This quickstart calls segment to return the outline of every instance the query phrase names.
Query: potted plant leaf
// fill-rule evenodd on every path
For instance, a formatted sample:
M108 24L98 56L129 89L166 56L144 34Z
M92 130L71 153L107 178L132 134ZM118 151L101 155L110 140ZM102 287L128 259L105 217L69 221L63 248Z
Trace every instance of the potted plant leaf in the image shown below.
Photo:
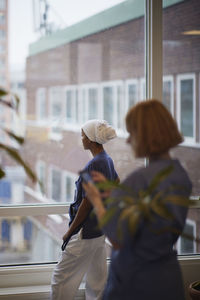
M5 151L17 164L23 167L26 173L31 179L33 182L37 182L38 180L36 175L32 170L28 163L24 161L19 152L19 150L11 146L6 144L7 143L0 142L0 147L1 151ZM18 111L20 100L16 94L13 94L7 91L2 88L0 88L0 105L2 105L18 113ZM24 142L24 138L15 134L14 132L8 129L3 125L5 124L0 124L0 129L7 135L12 139L16 141L21 146ZM6 175L5 171L1 165L0 166L0 179L1 179L6 176ZM39 183L41 186L40 182Z

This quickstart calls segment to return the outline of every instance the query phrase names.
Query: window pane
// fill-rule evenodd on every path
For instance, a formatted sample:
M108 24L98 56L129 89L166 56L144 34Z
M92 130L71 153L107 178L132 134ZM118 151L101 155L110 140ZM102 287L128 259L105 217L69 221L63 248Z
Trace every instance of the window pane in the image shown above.
M108 121L109 124L114 125L114 120L113 122L114 116L114 112L113 95L113 89L110 87L104 87L103 90L103 100L104 118L107 122Z
M52 174L51 189L51 193L52 199L57 200L55 201L60 201L61 199L61 172L56 170L52 170Z
M136 84L129 84L128 87L128 107L132 107L135 103L136 104L137 99L138 101L137 92L137 88Z
M200 160L200 108L200 99L199 94L200 88L199 73L200 67L199 52L200 42L198 28L199 30L199 22L200 6L198 0L178 1L163 1L163 82L163 100L166 106L174 109L173 114L184 137L184 144L177 147L172 151L173 156L179 158L181 162L188 172L193 184L193 189L192 193L195 197L200 195L200 176L198 164ZM171 80L166 80L168 76ZM172 103L169 104L171 98ZM172 96L169 95L172 91Z
M57 261L61 251L62 237L67 229L68 225L68 219L67 215L49 215L45 216L23 217L14 217L0 218L0 231L1 235L0 244L0 265L15 264L22 264L40 262L48 262Z
M199 225L200 213L200 209L198 208L190 208L189 210L187 219L184 230L184 234L187 236L182 235L179 239L177 243L177 246L178 254L183 255L193 254L200 253L200 244L195 241L194 238L199 238Z
M193 122L194 124L193 115L193 80L181 80L180 93L181 93L180 97L181 105L181 130L184 136L191 137L193 137Z
M171 104L172 98L172 83L169 81L164 81L163 84L163 102L167 109L171 112L172 112L171 109L172 102Z
M89 88L88 93L88 109L89 113L88 118L91 119L97 119L98 117L98 98L97 89L93 88Z
M73 92L71 91L67 91L66 94L66 115L67 121L70 121L70 123L73 119Z
M26 142L19 148L23 158L28 161L33 170L37 173L37 161L44 161L45 169L41 166L38 174L45 187L44 194L39 193L37 184L33 183L19 167L6 155L2 154L1 159L4 163L7 175L0 189L0 205L12 204L64 202L68 203L74 199L75 181L78 173L88 162L91 158L90 152L84 150L81 141L81 125L89 119L94 118L105 119L116 128L118 137L106 144L105 149L113 159L121 181L133 170L144 165L144 160L135 159L126 141L127 134L124 124L124 119L128 108L127 95L127 83L138 82L144 77L144 31L144 21L145 1L141 0L132 1L114 0L108 1L76 0L69 3L75 8L70 10L68 1L55 1L53 8L49 2L49 16L51 16L54 9L67 21L67 25L60 25L57 20L47 20L47 28L41 28L40 24L36 24L38 30L36 34L32 32L33 36L26 36L29 45L25 48L30 50L23 58L24 70L23 68L24 80L18 73L15 87L25 94L26 112L26 118L22 118L23 124L13 123L18 133L23 129ZM10 34L10 38L18 36L20 30L17 26L21 14L15 14L16 10L20 11L20 1L11 1L10 9L13 17L9 19L9 32L1 33L0 36ZM10 53L14 58L21 43L12 42L8 52L6 39L0 45L1 57ZM130 86L129 95L131 105L138 100L138 86ZM27 15L28 19L32 20L32 12L28 0L23 8ZM45 89L45 96L41 96L38 114L36 100L39 89ZM3 113L1 121L9 125L12 120L8 113ZM7 70L0 75L7 82ZM54 226L48 228L50 235L54 235ZM68 173L74 174L74 178L65 178ZM22 59L22 50L20 54L18 60ZM79 6L80 16L76 13ZM45 37L45 29L49 34ZM42 241L42 236L37 238ZM39 261L43 260L42 255ZM42 122L37 121L42 118Z

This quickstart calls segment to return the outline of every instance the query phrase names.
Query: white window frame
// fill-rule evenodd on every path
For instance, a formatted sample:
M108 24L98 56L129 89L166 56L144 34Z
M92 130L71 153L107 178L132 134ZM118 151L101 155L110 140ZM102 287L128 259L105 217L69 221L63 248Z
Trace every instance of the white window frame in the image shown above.
M171 84L171 88L172 86L170 93L170 111L173 117L174 115L174 82L173 75L165 75L167 76L163 76L163 85L165 81L166 82L170 82Z
M62 130L63 124L63 87L61 86L53 86L55 87L50 87L49 92L49 116L48 120L49 118L50 131L49 138L58 141L62 139L61 128ZM60 115L56 117L53 114L52 106L54 101L53 94L55 92L61 93L60 94L60 99L58 100L58 104L59 102L61 108ZM58 132L55 132L55 128L58 128Z
M42 88L39 88L36 92L36 115L37 121L41 123L45 121L46 121L47 117L47 93L46 88L40 87ZM45 108L45 112L46 112L44 117L41 117L41 105L44 100ZM41 98L42 96L42 100Z
M193 227L193 233L192 235L195 239L196 237L196 224L193 220L188 219L186 220L186 224L187 224ZM177 242L177 248L178 254L181 254L181 236L180 236ZM193 253L196 253L197 249L196 251L196 244L194 240L193 241Z
M177 121L179 129L181 129L181 104L180 93L181 81L189 79L188 80L192 79L193 81L193 121L193 138L185 136L184 135L185 140L184 144L190 145L195 144L196 140L196 100L196 78L194 73L184 73L186 74L181 74L177 75Z
M79 126L80 113L79 104L80 103L79 96L80 92L79 91L79 87L76 85L70 85L68 86L64 86L64 102L63 100L64 106L64 125L66 129L77 130ZM67 111L66 94L68 92L72 92L72 117L70 121L68 120L67 119L67 114L66 116ZM76 96L76 91L78 94L78 99L77 97L78 103L78 109L76 107L76 100L75 102ZM76 110L78 110L78 120L76 118Z
M129 96L128 92L130 84L131 85L135 85L136 87L136 101L135 103L139 102L139 83L138 79L134 78L136 79L129 79L125 81L125 114L129 109Z
M141 100L145 100L146 99L146 95L145 90L143 93L143 87L145 87L146 89L145 82L145 78L143 77L144 78L140 78L139 83L139 99Z
M44 184L44 188L46 188L46 163L44 161L40 160L39 159L36 163L36 173L38 177L39 181L40 179L40 168L41 166L44 167L45 176L44 181L45 181ZM41 189L38 183L36 185L36 190L40 193L41 193ZM47 192L46 189L45 192Z
M63 171L62 180L62 200L69 205L70 204L73 200L74 193L75 189L75 182L78 178L78 175L74 173L67 171ZM71 189L72 199L72 201L70 202L71 201L66 201L66 179L67 177L71 179L73 181L73 185Z
M120 131L122 130L122 128L118 128L118 123L117 106L117 87L121 86L120 87L122 88L122 92L124 95L124 85L122 80L118 80L116 81L109 81L103 82L100 84L100 88L101 92L100 91L101 106L101 110L100 108L101 116L100 116L103 120L104 116L103 114L104 108L103 89L108 87L113 89L113 99L112 97L114 111L113 112L113 124L111 125L115 126L113 127ZM123 111L125 115L124 107L125 106L121 103L120 106Z
M62 181L62 170L56 166L52 165L49 166L49 170L48 175L49 173L48 182L48 194L49 200L55 203L59 203L62 202L62 184L63 186ZM52 179L52 173L54 170L60 172L61 178L60 186L61 188L60 198L59 201L55 200L52 196L53 192Z

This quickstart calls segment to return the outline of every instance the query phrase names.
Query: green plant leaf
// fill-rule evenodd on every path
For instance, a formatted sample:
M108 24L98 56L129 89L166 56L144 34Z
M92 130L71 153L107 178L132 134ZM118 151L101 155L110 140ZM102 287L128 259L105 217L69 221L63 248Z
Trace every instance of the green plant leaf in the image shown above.
M10 157L14 159L17 163L23 167L26 173L32 180L34 182L38 181L37 178L37 177L33 171L31 169L27 163L25 162L24 161L21 157L19 153L14 149L10 147L0 143L0 148L6 151Z
M4 176L5 177L6 174L5 173L1 167L0 169L0 178L1 180Z
M167 202L177 205L189 207L190 205L194 205L196 203L195 200L190 200L189 198L181 196L173 195L169 195L171 196L168 196L164 198L164 202Z
M13 94L14 97L16 102L16 109L18 112L19 108L20 100L17 94Z
M95 184L98 189L109 190L114 189L112 188L116 188L118 187L118 183L117 183L114 181L109 181L107 180L103 182L95 183Z
M19 144L23 144L24 142L24 138L16 135L12 132L7 129L3 129L8 135L19 143Z
M12 109L13 109L13 107L12 103L9 102L2 99L0 99L0 104L4 105Z
M155 213L164 218L170 220L174 219L174 217L172 213L169 213L171 212L167 209L166 205L165 205L161 203L155 203L157 204L153 204L151 207L151 208Z
M0 97L3 97L9 94L8 91L7 91L4 89L0 88Z

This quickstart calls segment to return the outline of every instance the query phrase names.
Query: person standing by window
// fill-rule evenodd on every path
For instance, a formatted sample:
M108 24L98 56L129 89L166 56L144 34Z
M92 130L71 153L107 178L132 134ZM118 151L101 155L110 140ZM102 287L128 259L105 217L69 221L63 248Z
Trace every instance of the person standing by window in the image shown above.
M105 244L105 238L101 230L99 230L97 220L92 211L92 206L85 196L84 190L82 187L82 178L80 175L76 183L76 189L74 198L74 202L70 205L69 212L70 218L69 229L63 237L63 251L53 273L51 285L51 300L73 300L84 275L86 275L86 280L85 295L87 300L101 299L102 292L107 278L106 253ZM105 120L91 120L82 125L82 141L84 149L90 151L93 157L85 166L84 171L89 174L93 171L100 171L108 180L119 180L111 158L104 149L103 144L116 137L115 131Z
M129 191L117 189L113 190L111 196L115 201L107 209L102 201L101 196L98 190L91 182L83 185L86 195L91 202L98 218L101 223L108 209L111 209L116 208L114 216L108 222L104 223L103 231L108 238L113 242L114 248L112 253L111 262L108 278L103 297L104 300L142 300L146 299L161 300L183 300L185 299L181 272L174 247L184 227L187 215L188 207L183 205L178 205L173 202L173 197L180 200L188 199L191 193L192 185L187 173L181 165L178 159L173 159L170 154L170 149L178 145L183 140L181 135L174 120L169 112L160 101L153 99L145 101L141 101L129 110L126 117L126 125L129 136L127 142L130 144L135 156L139 158L148 158L148 165L132 172L125 180L122 184ZM172 202L166 202L165 207L157 205L158 211L152 205L150 211L151 217L147 218L144 214L139 214L137 225L134 234L131 231L130 224L125 216L122 223L122 214L125 215L125 207L120 199L127 197L138 200L133 203L140 204L142 200L141 195L150 190L149 194L143 200L144 206L157 196L160 204L165 202L168 198ZM155 181L159 174L163 174L163 170L171 170L164 179ZM131 212L131 216L138 217L138 211L133 204ZM167 217L159 212L162 208L164 212L168 211ZM118 232L120 226L122 234L120 239ZM95 174L95 180L98 180L98 174ZM153 190L148 187L154 186Z

